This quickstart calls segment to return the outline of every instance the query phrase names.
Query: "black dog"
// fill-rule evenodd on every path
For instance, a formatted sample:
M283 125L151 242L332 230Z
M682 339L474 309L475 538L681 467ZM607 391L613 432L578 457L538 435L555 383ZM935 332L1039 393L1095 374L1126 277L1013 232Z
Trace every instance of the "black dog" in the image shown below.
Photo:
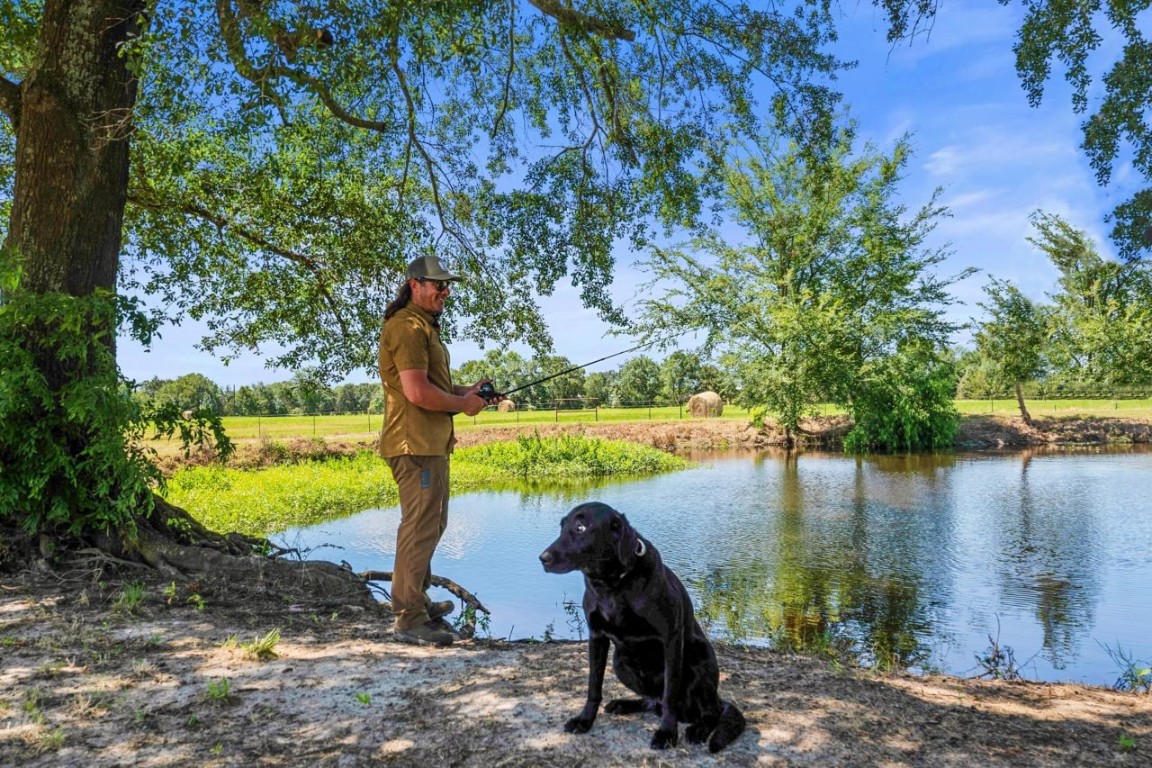
M608 505L595 502L578 505L562 520L560 537L539 556L545 570L554 574L580 570L585 578L584 609L589 629L589 677L587 702L579 715L566 722L565 731L583 734L591 729L600 707L609 642L615 647L613 670L620 681L643 698L611 700L604 709L613 715L653 710L662 718L650 744L654 750L676 745L680 720L690 724L684 735L691 744L708 742L711 753L721 750L744 732L745 718L733 704L718 698L719 670L714 650L694 616L692 602L678 577L664 565L658 551L632 528L624 516Z

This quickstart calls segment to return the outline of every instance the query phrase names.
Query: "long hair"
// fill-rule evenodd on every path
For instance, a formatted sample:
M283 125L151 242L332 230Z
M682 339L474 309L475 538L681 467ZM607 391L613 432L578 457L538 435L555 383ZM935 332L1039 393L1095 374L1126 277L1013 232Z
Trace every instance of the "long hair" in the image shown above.
M392 302L387 306L384 315L385 322L398 311L406 306L410 301L412 297L412 292L409 280L405 279Z

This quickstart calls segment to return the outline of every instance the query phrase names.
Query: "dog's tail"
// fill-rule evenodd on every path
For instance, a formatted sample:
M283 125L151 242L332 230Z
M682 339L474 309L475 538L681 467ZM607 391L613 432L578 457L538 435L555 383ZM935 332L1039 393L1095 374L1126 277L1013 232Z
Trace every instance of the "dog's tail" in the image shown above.
M746 727L746 721L741 711L729 701L721 701L722 707L719 722L710 737L708 745L710 753L715 753L725 748L739 737Z

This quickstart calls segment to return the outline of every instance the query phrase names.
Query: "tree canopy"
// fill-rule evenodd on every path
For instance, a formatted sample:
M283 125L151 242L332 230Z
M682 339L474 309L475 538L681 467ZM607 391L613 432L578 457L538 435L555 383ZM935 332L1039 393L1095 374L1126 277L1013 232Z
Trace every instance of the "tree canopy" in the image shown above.
M946 253L927 245L927 236L946 212L934 199L910 213L898 200L898 185L909 156L906 141L899 141L889 157L871 148L855 153L850 130L845 129L815 153L785 141L750 148L747 157L728 166L723 177L730 218L726 230L714 230L681 247L654 249L649 265L654 276L652 298L644 300L638 327L656 337L691 329L707 333L706 347L726 352L727 363L739 370L739 404L769 412L792 434L817 403L825 400L854 407L862 403L862 391L896 368L880 364L911 346L942 349L955 327L943 318L943 310L954 301L947 286L969 273L950 278L935 274Z
M1055 70L1061 69L1071 92L1071 107L1076 114L1086 115L1081 124L1083 140L1081 146L1101 185L1108 185L1118 173L1129 166L1144 180L1145 186L1118 203L1111 211L1112 237L1122 258L1131 259L1146 253L1152 242L1152 137L1152 41L1148 37L1148 3L1123 0L998 0L1002 6L1018 4L1026 11L1013 46L1016 71L1030 105L1037 106L1043 101ZM940 4L937 0L873 0L889 17L888 38L893 43L925 36L930 31Z
M752 133L764 111L775 108L810 126L836 98L821 85L838 65L820 49L831 33L830 16L819 5L782 9L666 1L574 6L549 1L301 4L276 2L193 0L132 6L134 23L120 49L137 81L138 99L123 123L132 146L120 290L152 296L151 310L166 320L201 319L210 330L202 346L225 357L280 347L272 361L290 369L312 364L332 377L372 367L378 319L408 260L432 251L465 276L446 325L453 334L549 346L539 307L561 280L572 279L586 304L610 320L620 319L608 295L617 243L643 244L657 227L691 224L701 212L724 135ZM0 0L0 70L4 110L16 126L25 85L42 65L46 18L62 3ZM72 4L71 14L100 8L87 0Z

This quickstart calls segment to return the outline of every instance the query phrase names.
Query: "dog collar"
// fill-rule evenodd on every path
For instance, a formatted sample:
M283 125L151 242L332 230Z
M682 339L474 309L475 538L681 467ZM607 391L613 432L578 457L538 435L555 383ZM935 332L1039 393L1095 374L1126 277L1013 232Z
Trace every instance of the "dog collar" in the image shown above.
M647 549L645 543L642 539L638 539L638 546L635 554L639 557L643 557L646 553Z

